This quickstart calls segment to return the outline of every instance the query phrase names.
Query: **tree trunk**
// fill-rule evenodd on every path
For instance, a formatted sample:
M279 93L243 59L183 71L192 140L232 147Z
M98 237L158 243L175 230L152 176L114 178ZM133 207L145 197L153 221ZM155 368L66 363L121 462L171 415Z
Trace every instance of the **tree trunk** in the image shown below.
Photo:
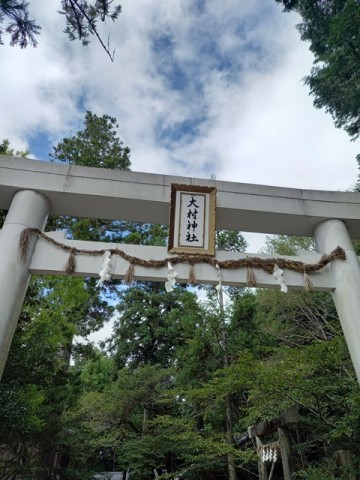
M233 432L232 409L232 403L230 395L226 395L226 433L227 443L232 446L234 446ZM237 477L236 472L236 468L234 463L235 461L234 455L232 453L228 453L227 457L229 480L236 480Z
M39 471L37 472L36 476L37 480L48 480L52 474L53 470L54 463L55 457L55 449L53 445L50 445L47 447L42 446L41 451L40 463L41 467Z
M48 431L44 433L44 440L39 445L39 456L40 470L36 476L37 480L47 480L53 477L54 473L59 467L62 460L62 455L60 451L60 447L54 440L58 431L57 423L63 412L63 407L59 404L58 408L54 408L52 412L52 422ZM60 381L65 387L68 380L72 348L73 336L71 336L61 347L59 350L59 356L62 366L61 370L54 376L54 382L57 374ZM50 400L55 404L57 400L56 397Z
M226 437L228 445L234 446L233 429L232 399L230 394L227 394L225 398L226 414ZM235 459L233 453L228 453L227 457L229 480L236 480L237 476L236 474ZM222 338L222 347L224 354L223 359L223 363L225 368L229 367L230 362L227 351L227 334L224 328ZM221 305L222 315L224 314L223 305Z
M149 414L149 410L145 407L143 407L143 433L145 433L148 429Z
M337 467L344 467L345 472L348 476L348 480L356 480L356 476L353 472L354 467L353 465L352 456L350 452L344 450L340 450L336 452L336 461Z
M278 429L279 439L284 476L284 480L292 480L293 478L292 473L293 475L293 466L291 452L291 443L290 438L287 427L279 427Z

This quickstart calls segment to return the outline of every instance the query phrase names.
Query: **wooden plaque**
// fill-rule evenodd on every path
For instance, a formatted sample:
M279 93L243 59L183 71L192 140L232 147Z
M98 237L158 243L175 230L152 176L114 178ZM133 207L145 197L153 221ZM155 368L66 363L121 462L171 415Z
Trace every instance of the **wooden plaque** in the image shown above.
M168 249L170 253L196 254L207 255L215 255L215 225L216 203L216 188L212 187L172 184L171 189L170 220L170 229Z

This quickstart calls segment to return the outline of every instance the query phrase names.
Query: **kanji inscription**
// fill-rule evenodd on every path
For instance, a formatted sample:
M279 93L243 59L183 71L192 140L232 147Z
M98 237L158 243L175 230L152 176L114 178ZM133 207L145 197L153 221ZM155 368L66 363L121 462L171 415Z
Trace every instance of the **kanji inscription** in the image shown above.
M200 187L184 185L172 185L169 251L177 253L205 254L214 255L215 211L215 201L216 189L213 187Z

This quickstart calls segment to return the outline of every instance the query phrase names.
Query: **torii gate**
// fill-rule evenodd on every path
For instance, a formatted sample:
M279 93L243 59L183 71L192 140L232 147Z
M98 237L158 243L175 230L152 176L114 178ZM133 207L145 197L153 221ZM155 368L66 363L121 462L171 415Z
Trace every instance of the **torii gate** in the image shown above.
M323 253L329 253L339 246L346 251L346 262L333 262L312 276L314 290L332 293L359 383L360 381L360 266L350 239L360 238L360 193L302 190L199 179L71 166L13 157L0 156L0 208L9 210L0 235L0 376L4 367L31 274L64 274L63 269L69 255L35 235L32 236L25 263L19 258L18 247L21 232L28 227L43 230L48 214L165 224L169 221L170 184L180 184L203 186L215 186L217 190L217 208L216 229L316 237L319 253L306 253L299 257L283 257L308 263L318 263ZM131 245L113 245L108 243L71 241L61 238L61 232L53 232L50 236L73 248L96 250L120 248L130 255L148 260L170 258L166 248ZM97 277L101 267L101 257L79 255L75 275ZM136 280L165 281L168 272L165 266L157 269L138 266L136 270ZM216 269L206 264L195 265L197 283L217 284L218 280ZM227 285L246 285L246 269L222 271L222 284ZM287 270L286 281L288 288L304 289L303 274ZM258 287L279 287L273 275L260 270L256 272ZM217 251L215 257L218 261L237 258L254 257L266 259L268 255L237 254ZM118 260L112 270L112 278L124 278L128 264ZM188 282L188 270L185 265L178 264L178 282Z

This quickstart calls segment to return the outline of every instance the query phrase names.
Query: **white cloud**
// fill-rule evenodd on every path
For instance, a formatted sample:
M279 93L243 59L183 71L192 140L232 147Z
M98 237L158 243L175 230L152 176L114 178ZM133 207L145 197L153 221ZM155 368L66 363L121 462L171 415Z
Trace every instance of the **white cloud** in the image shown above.
M215 174L218 179L304 188L346 189L356 182L357 171L355 159L358 144L350 143L346 135L334 128L330 117L315 109L300 79L310 71L311 56L295 29L296 17L283 13L274 0L240 2L236 0L197 2L190 0L152 0L122 1L123 12L116 23L103 26L103 34L110 30L110 44L116 47L115 63L111 63L99 44L93 39L90 47L84 48L77 42L69 42L63 34L64 20L52 3L35 0L31 3L33 14L43 27L38 48L24 51L6 46L0 47L2 70L0 77L0 138L8 137L15 148L25 148L29 138L38 132L46 132L53 143L81 127L83 112L80 107L102 114L107 113L118 118L120 136L132 150L133 170L205 177ZM196 133L179 135L179 128L194 120L199 120ZM163 39L172 43L168 49L158 47ZM175 84L182 74L185 80L184 89ZM176 67L180 76L175 78Z

